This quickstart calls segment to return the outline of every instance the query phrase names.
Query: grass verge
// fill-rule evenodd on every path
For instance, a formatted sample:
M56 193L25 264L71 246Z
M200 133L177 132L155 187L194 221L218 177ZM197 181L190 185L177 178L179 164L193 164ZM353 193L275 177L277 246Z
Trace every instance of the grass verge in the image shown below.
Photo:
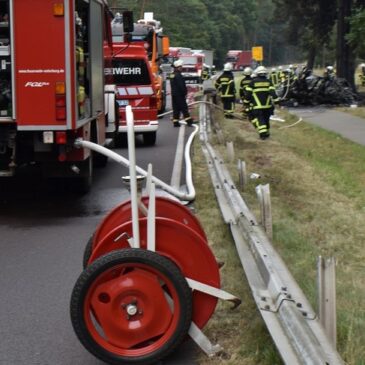
M257 183L270 183L273 215L273 243L309 300L316 310L316 260L319 255L336 257L338 334L338 350L348 365L363 365L365 349L365 232L363 223L365 219L365 173L364 169L365 149L335 134L303 122L291 126L298 118L281 111L286 123L272 122L272 139L261 141L249 121L226 120L217 112L226 140L234 142L236 159L243 159L246 163L248 175L252 172L260 173L261 180L250 180L242 196L258 219L258 205L254 188ZM222 220L212 188L208 187L210 179L205 160L198 146L196 146L194 160L194 179L197 190L196 208L198 216L204 227L214 252L219 259L226 262L222 270L222 288L242 298L243 304L238 309L231 311L228 304L219 302L216 312L204 330L212 340L220 343L230 356L210 360L202 355L199 359L199 364L242 364L273 365L282 363L253 300L228 229ZM234 180L238 182L236 163L226 163ZM225 147L217 144L213 135L212 142L222 155L226 157Z

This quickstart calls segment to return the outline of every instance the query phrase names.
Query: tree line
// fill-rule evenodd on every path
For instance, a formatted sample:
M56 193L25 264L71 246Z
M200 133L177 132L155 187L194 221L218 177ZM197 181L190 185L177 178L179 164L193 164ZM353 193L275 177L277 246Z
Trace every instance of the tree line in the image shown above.
M249 49L253 46L264 46L264 63L269 66L292 63L305 63L310 68L331 64L336 66L338 76L346 78L352 85L354 81L354 72L357 62L365 58L365 45L363 41L363 31L365 27L365 0L204 0L186 0L182 2L171 0L113 0L111 5L133 11L136 20L143 17L144 12L154 12L155 18L161 21L164 31L170 38L171 45L201 49L209 49L214 50L216 65L221 66L229 49Z

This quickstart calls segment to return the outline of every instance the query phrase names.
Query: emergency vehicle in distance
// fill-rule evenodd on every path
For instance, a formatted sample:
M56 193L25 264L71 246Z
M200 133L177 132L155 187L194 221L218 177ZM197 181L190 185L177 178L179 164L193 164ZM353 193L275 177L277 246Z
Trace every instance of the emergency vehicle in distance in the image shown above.
M227 63L231 63L233 67L233 70L242 70L246 67L252 67L253 65L252 52L251 50L229 50L227 53L225 61Z
M131 105L134 116L134 128L135 134L142 134L145 145L154 145L156 141L156 134L158 129L157 102L157 98L153 75L147 55L146 49L141 45L121 43L114 43L112 63L110 68L106 67L105 72L106 77L112 75L112 82L116 88L116 101L118 106L120 123L118 141L126 141L127 137L126 110L126 105Z
M146 48L148 57L153 75L154 75L154 83L157 96L157 108L159 113L161 113L165 110L166 104L166 81L165 74L160 69L160 65L164 57L167 57L169 52L169 38L162 34L163 30L161 23L153 18L153 13L145 13L144 18L137 21L134 25L134 30L129 34L124 32L122 19L119 14L115 18L112 24L113 38L113 42L116 43L121 42L138 44Z
M14 176L21 166L31 164L40 165L44 177L57 177L68 178L74 188L83 192L88 190L92 182L93 165L105 165L108 158L99 154L92 154L90 150L82 148L75 148L74 142L78 137L106 146L111 140L106 136L115 137L118 125L118 120L106 119L107 111L104 106L104 76L103 69L104 61L108 64L112 54L112 44L110 24L111 16L106 0L65 0L53 3L48 0L26 1L2 1L0 3L0 13L7 13L7 21L2 23L0 27L2 43L7 45L0 49L1 68L0 82L9 92L0 102L0 177Z
M196 53L191 54L182 54L178 57L184 62L181 73L185 80L186 84L196 84L202 82L202 72L205 62L205 58L204 54Z

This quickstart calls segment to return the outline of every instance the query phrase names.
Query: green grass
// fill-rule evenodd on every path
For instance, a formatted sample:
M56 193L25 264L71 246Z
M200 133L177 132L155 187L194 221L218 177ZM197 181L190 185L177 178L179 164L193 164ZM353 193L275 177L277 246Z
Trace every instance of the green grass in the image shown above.
M223 119L220 112L216 113L227 141L233 141L235 148L235 157L246 161L248 175L254 171L261 175L261 180L250 180L243 194L245 200L259 220L259 213L257 200L254 188L256 184L270 183L273 217L274 244L316 311L316 260L319 255L325 257L336 256L338 331L338 350L348 365L363 364L365 351L365 188L365 149L335 134L303 122L289 128L298 118L288 115L283 110L280 114L286 118L286 123L272 122L272 136L270 140L260 141L256 132L248 121L228 120ZM244 301L240 308L230 312L228 303L220 303L205 331L209 337L218 341L230 355L230 359L207 359L202 355L199 361L203 364L255 364L266 365L281 364L280 358L272 342L253 300L228 230L221 218L212 188L206 188L210 179L204 159L197 146L194 161L194 178L197 188L196 211L206 231L216 256L227 263L221 271L223 288L241 297ZM236 162L227 164L234 180L238 182ZM225 146L215 145L222 155L226 156Z

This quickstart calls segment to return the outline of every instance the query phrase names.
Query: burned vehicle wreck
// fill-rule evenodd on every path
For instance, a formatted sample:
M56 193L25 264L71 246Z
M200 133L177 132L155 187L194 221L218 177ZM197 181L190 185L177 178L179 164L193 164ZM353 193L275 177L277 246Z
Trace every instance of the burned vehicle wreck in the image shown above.
M340 105L345 106L356 105L359 99L357 94L352 88L346 79L336 77L334 74L321 77L313 74L311 70L304 68L296 77L288 78L282 82L280 84L277 89L277 93L282 99L282 104L290 106L305 105L318 105L322 104L329 105Z

